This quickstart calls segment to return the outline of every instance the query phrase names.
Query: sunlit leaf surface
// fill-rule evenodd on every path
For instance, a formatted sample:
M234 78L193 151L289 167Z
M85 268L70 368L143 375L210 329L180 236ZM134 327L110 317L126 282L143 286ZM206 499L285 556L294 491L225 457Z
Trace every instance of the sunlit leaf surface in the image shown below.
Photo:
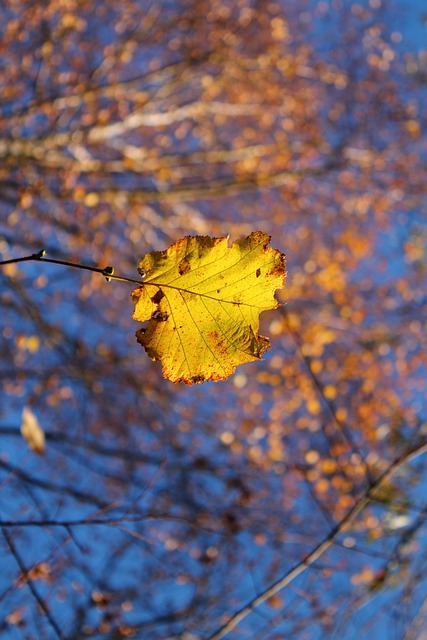
M285 275L285 258L279 251L269 248L270 237L262 232L254 232L249 237L235 241L229 248L227 238L211 238L207 236L188 236L178 241L165 251L149 253L140 261L139 270L145 277L144 284L132 292L135 305L134 319L143 322L149 320L148 328L138 329L137 338L152 359L162 361L164 376L175 382L183 381L189 384L227 378L238 365L259 359L269 347L268 339L258 334L260 312L277 307L274 291L283 286Z

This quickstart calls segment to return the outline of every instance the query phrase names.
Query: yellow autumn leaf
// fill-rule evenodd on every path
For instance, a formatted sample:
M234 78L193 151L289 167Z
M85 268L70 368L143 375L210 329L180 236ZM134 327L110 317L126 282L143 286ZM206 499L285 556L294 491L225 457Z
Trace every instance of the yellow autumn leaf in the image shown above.
M152 359L162 361L164 376L174 382L196 383L227 378L238 365L260 359L269 346L269 339L258 334L260 312L279 306L273 293L283 286L285 278L285 256L269 246L270 236L258 231L228 246L228 238L213 238L205 236L188 236L179 240L166 250L149 253L139 263L139 273L145 277L143 284L131 293L135 308L133 319L149 324L136 332L137 339Z
M45 451L45 436L36 416L28 407L24 407L22 416L21 429L21 434L25 440L29 448L38 454L43 455Z

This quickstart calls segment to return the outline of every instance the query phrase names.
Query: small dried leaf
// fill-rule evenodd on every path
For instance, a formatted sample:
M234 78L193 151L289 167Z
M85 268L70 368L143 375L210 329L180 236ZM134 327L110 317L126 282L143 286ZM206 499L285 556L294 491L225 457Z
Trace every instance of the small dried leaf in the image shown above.
M34 451L39 455L43 455L45 452L45 436L36 416L34 414L28 407L24 407L22 416L21 429L21 433L29 448Z

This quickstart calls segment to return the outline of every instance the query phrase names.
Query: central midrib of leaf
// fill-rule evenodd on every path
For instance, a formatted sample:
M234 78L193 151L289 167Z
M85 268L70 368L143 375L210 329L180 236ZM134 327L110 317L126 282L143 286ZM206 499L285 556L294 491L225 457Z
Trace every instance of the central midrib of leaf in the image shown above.
M158 289L163 288L167 288L175 290L181 292L185 292L194 295L206 298L213 300L217 302L225 303L233 305L242 306L246 306L252 308L262 308L257 305L253 305L245 302L232 301L211 296L207 294L201 293L188 289L181 287L170 285L171 284L156 283L148 281L144 281L141 285L148 285L157 287Z

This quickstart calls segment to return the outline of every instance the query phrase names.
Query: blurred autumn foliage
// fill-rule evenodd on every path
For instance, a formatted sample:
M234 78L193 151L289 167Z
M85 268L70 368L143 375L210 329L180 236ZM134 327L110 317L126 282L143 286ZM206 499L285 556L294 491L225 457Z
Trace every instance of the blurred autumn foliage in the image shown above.
M92 274L35 262L0 268L1 303L0 514L2 565L0 581L0 631L9 638L127 638L202 640L252 638L382 637L392 623L394 638L415 639L427 616L427 567L425 451L427 439L425 386L426 366L426 53L409 48L405 33L406 3L288 0L115 1L109 0L5 0L0 7L0 259L5 260L45 249L49 257L116 268L116 272L134 278L139 257L189 234L242 237L259 228L273 237L272 245L287 253L288 278L280 309L262 315L263 331L273 339L266 360L241 367L228 381L189 388L167 382L135 343L130 286ZM22 407L29 406L45 432L45 455L35 456L20 435Z

